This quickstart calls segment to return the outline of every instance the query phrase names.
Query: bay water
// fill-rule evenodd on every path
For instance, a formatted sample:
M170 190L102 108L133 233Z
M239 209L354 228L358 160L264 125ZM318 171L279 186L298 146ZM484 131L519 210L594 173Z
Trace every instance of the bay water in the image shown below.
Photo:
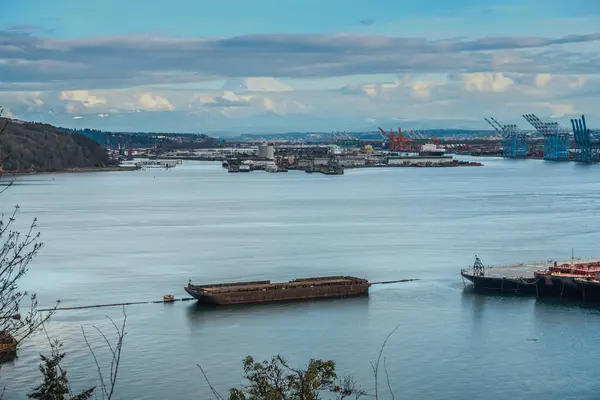
M41 307L50 307L60 298L61 307L158 300L166 293L185 298L185 284L268 279L275 281L322 275L354 275L374 281L417 278L414 282L372 286L369 297L309 302L244 306L214 310L198 307L194 301L126 306L126 333L115 395L115 399L214 399L197 365L202 366L214 387L222 393L241 384L242 360L247 354L262 360L281 353L292 365L303 366L310 358L335 359L339 375L352 374L366 389L373 391L372 365L386 336L397 326L383 353L395 398L452 399L593 399L600 388L594 367L600 355L600 310L587 305L519 297L478 295L465 288L459 271L473 263L476 253L486 265L570 258L600 255L600 165L460 157L485 163L484 167L360 169L347 170L342 177L299 172L228 174L219 163L187 161L171 170L21 176L0 198L2 213L19 204L18 226L22 229L36 216L44 245L19 286L37 294ZM121 307L58 311L47 327L48 337L62 339L67 354L65 363L74 391L99 384L97 368L84 339L85 334L106 376L111 368L105 344L95 325L112 341L116 337L108 316L118 324L124 320ZM3 365L0 377L8 399L23 399L40 380L39 354L48 352L47 335L39 332L24 344L16 361ZM384 374L379 377L381 398L391 398Z

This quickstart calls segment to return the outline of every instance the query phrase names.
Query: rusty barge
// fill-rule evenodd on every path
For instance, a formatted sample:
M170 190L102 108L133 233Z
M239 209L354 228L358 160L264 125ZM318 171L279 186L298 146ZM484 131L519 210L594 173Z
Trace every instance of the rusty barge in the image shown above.
M237 282L216 284L194 285L190 281L184 290L200 303L210 305L226 305L256 303L263 303L281 301L306 300L323 298L344 297L367 295L371 284L368 280L350 276L325 276L319 277L297 279L286 282L272 282L268 280L261 281Z

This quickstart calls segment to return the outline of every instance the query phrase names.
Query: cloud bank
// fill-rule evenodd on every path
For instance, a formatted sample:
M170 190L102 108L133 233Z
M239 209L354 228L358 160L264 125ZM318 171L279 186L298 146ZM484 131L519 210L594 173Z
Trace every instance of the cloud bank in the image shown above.
M14 115L24 118L55 118L57 123L129 129L147 124L156 127L158 120L147 118L147 112L160 117L164 122L157 125L178 130L197 131L227 126L229 130L246 129L293 130L311 117L316 129L354 129L390 119L417 121L425 119L460 120L463 125L477 120L476 126L481 126L481 115L520 116L523 107L546 116L564 117L571 113L599 112L588 108L588 101L599 94L600 33L554 37L487 37L476 39L454 38L435 40L359 34L254 35L206 38L182 38L147 36L128 36L61 39L37 36L33 27L21 26L0 31L0 102ZM342 82L335 89L303 89L307 81L331 82L334 78Z

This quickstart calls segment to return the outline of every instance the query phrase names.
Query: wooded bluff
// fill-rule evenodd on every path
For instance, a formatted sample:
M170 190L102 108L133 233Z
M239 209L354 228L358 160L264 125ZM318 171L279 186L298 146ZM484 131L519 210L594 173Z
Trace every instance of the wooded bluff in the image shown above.
M5 172L55 172L78 168L104 167L114 165L115 161L111 160L104 149L95 141L79 133L70 133L48 124L28 122L0 118L0 130L8 122L7 126L0 138L0 159L5 160L3 166Z

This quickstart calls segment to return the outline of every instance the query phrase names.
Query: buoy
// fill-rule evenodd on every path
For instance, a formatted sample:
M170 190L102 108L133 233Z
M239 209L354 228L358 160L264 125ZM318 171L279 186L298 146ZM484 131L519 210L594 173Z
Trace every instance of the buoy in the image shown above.
M171 302L175 300L173 299L175 299L173 295L168 294L163 296L163 301L166 302Z

